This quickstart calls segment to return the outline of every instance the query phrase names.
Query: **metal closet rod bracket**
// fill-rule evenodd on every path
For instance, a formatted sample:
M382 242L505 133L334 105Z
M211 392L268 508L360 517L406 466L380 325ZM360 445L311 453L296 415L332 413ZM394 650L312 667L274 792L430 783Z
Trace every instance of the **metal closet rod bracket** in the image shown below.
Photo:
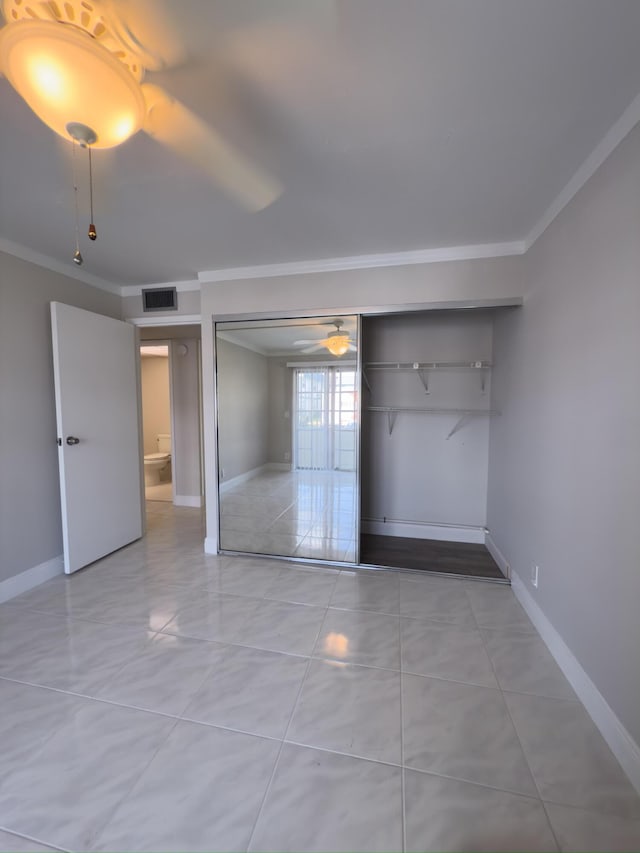
M497 410L487 409L460 409L438 408L427 408L392 406L368 406L365 410L373 412L383 412L387 414L387 419L389 436L391 436L395 425L398 413L402 412L406 413L440 415L459 415L458 419L446 437L447 441L472 418L480 416L488 416L496 414L500 414Z
M371 394L371 387L367 375L367 371L384 371L413 372L417 375L426 395L430 395L429 382L429 375L431 371L462 370L482 370L481 381L481 393L484 394L486 389L486 374L492 365L490 361L476 360L477 361L454 362L370 362L363 366L363 376L366 386Z

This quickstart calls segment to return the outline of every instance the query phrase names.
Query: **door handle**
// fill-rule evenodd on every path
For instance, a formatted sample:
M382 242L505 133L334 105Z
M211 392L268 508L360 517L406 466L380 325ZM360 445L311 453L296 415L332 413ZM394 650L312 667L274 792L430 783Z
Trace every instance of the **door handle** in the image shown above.
M66 439L66 444L70 446L76 445L80 443L80 439L76 437L72 436L68 436Z

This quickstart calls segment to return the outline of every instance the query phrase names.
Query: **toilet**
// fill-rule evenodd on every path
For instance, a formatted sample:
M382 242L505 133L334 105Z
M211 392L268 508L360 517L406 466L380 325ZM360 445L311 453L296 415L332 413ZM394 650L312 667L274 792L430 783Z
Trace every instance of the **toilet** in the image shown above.
M171 436L168 434L158 434L156 438L158 452L147 454L144 455L144 477L146 486L150 486L159 485L161 481L161 474L164 473L171 462Z

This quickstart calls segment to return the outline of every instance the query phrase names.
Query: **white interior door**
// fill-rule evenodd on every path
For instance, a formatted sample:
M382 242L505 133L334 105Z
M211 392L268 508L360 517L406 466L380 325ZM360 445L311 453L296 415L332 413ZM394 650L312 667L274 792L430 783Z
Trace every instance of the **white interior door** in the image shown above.
M105 555L141 537L143 527L136 334L133 325L53 301L51 305L54 370L65 573L72 573Z

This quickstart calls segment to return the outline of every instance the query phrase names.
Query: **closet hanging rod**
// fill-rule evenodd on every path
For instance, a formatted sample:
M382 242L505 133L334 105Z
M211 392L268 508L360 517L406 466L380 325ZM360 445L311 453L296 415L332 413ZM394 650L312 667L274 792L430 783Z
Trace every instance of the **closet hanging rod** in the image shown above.
M454 362L368 362L363 365L366 370L412 371L427 370L453 370L457 369L464 370L487 369L492 367L492 363L488 361L476 360L478 361Z

